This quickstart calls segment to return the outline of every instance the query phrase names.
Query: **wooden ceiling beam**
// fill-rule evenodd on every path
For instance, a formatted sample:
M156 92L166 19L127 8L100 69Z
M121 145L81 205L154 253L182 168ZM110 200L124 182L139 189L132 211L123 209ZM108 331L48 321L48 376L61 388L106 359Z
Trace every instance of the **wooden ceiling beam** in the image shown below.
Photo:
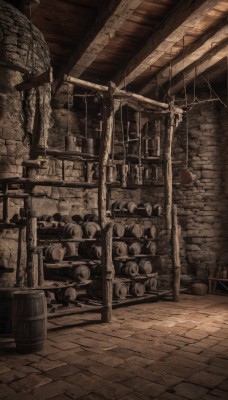
M166 66L155 75L153 76L152 80L148 83L138 92L142 95L147 95L152 94L154 87L155 83L159 84L159 86L163 86L167 82L190 65L196 61L209 51L216 45L220 42L224 40L228 37L228 26L227 19L214 28L209 30L195 42L191 45L187 47L184 51L171 62L171 65Z
M54 92L60 87L63 82L65 74L69 74L78 79L82 74L91 64L115 35L117 30L123 25L125 21L133 12L141 4L142 0L111 0L106 7L96 19L94 24L85 37L83 41L75 50L70 58L68 63L62 70L59 77L57 79L54 84Z
M222 59L228 55L228 40L226 40L221 43L212 49L193 64L177 75L169 91L171 95L177 94L186 86L198 76L202 74L207 70L213 66Z
M132 82L168 51L173 47L173 45L183 38L190 29L194 29L201 21L205 19L208 14L219 2L219 0L199 0L195 1L191 0L180 0L172 9L168 16L164 18L155 33L150 37L148 39L145 44L129 61L126 66L119 71L112 79L116 84L120 88Z

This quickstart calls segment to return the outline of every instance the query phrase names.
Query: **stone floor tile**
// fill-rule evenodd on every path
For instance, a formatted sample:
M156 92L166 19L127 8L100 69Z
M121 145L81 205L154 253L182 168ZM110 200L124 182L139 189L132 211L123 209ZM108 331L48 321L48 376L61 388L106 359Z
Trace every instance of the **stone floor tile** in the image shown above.
M25 374L19 371L11 369L11 370L0 375L0 381L4 383L9 383L21 378L25 377Z
M80 397L80 400L101 400L101 397L98 395L94 393L90 393L92 394L88 394L82 397ZM75 399L75 397L70 397L71 399ZM69 396L68 399L69 400ZM61 400L60 398L59 400Z
M161 373L167 374L171 374L178 377L187 378L191 376L196 370L192 368L186 367L186 366L173 363L172 364L165 362L161 361L158 363L159 362L150 365L150 366L147 367L148 369L156 372L157 371Z
M46 356L47 359L55 361L56 360L62 360L60 361L65 362L65 358L69 357L67 356L72 356L74 354L78 353L81 349L82 348L78 347L72 350L71 349L67 350L58 350L57 348L57 352L53 354L49 355Z
M27 375L27 376L21 379L16 380L15 382L11 383L10 387L16 391L17 392L24 391L28 390L27 391L40 386L45 385L51 382L52 380L42 374L30 374L32 375Z
M224 391L227 391L228 393L228 379L224 380L220 385L219 383L218 388Z
M116 400L120 399L131 392L132 391L128 388L118 383L111 383L105 387L101 387L98 389L94 390L94 393L101 397L100 398L100 399L111 400Z
M205 368L205 365L201 362L195 361L191 359L187 358L185 358L182 356L171 355L165 359L165 362L170 364L168 365L181 366L186 366L186 367L198 370L201 370Z
M144 395L151 396L155 397L166 391L167 387L161 385L147 380L140 377L141 378L137 377L124 382L122 384L130 389L134 392L136 392L140 393Z
M25 374L40 373L40 371L39 370L35 368L30 365L22 365L20 366L15 366L15 369Z
M3 383L1 383L0 386L0 399L7 398L5 397L11 396L15 394L15 391L7 385Z
M51 399L57 395L61 395L67 392L68 391L76 391L76 389L73 385L66 382L62 380L57 380L59 381L52 382L40 387L33 390L33 393L37 399L44 400ZM83 395L83 392L81 392L80 395Z
M53 343L52 347L62 350L72 350L79 347L79 344L77 343L61 341L60 343L60 341L57 343Z
M156 400L183 400L183 397L180 397L172 393L166 392L164 392L164 393L157 397ZM213 400L215 400L214 398Z
M210 365L216 366L223 369L228 370L228 359L224 359L224 358L217 356L219 357L216 357L212 358L209 362Z
M43 372L51 369L56 368L60 366L65 365L65 363L61 361L56 360L56 361L49 360L45 358L42 359L42 360L37 363L32 363L31 366L38 369L38 370Z
M173 393L181 397L186 398L190 400L196 400L200 398L208 393L208 389L205 388L201 386L196 385L186 382L182 382L175 386L172 390Z
M211 365L210 365L206 367L204 371L207 372L217 375L223 376L225 377L223 378L228 377L228 370L215 366Z
M62 365L62 366L48 370L45 375L54 380L75 374L81 371L80 370L80 369L72 365Z
M62 394L60 395L56 395L58 396L52 397L52 399L50 400L69 400L69 396L66 396Z
M155 362L154 361L154 360L143 357L139 355L140 356L132 356L128 358L126 359L128 360L126 360L129 365L133 365L144 366L150 365Z
M5 365L6 364L1 362L0 365L0 375L4 373L6 373L10 371L10 368Z
M131 393L133 392L130 393L123 397L121 397L121 400L149 400L152 398L145 395L138 393Z
M128 359L130 357L138 356L135 351L129 350L130 349L125 349L119 346L116 347L112 349L107 351L108 354L123 359Z
M224 381L224 377L222 377L218 375L213 374L203 371L198 371L198 372L194 374L189 378L187 380L192 383L202 386L206 388L212 389L214 387L218 385L223 381Z
M22 391L24 392L17 393L13 395L7 396L9 397L4 398L4 400L37 400L39 399L32 394L33 393L26 392Z
M118 365L123 363L124 361L121 359L117 357L111 356L107 354L95 354L97 355L89 356L89 359L93 360L99 363L112 367L118 366Z
M65 377L64 380L65 381L73 385L75 384L76 385L82 389L86 389L86 393L90 393L91 392L95 389L101 386L105 386L110 383L106 380L101 377L94 375L89 371L85 371L69 376Z
M93 374L103 378L111 382L123 382L127 380L136 376L135 372L131 372L130 368L123 368L123 365L119 365L117 368L113 367L109 367L100 365L97 363L98 364L88 367L88 370Z
M228 391L224 391L217 388L214 389L209 392L210 395L214 396L216 400L218 399L221 400L227 400L228 397L227 392Z

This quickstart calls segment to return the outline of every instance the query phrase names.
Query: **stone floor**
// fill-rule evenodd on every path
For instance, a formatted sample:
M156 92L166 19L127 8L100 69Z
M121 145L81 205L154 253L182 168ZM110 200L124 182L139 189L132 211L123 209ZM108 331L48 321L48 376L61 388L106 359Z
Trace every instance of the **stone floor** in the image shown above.
M161 400L200 399L205 400L228 399L228 297L215 295L193 296L184 294L181 298L181 302L162 301L135 305L114 310L113 320L112 324L100 324L100 314L92 313L50 319L49 324L48 337L43 351L37 354L21 355L17 354L13 340L6 337L0 339L0 399L11 400L67 400L71 399L92 400L141 400L154 399Z

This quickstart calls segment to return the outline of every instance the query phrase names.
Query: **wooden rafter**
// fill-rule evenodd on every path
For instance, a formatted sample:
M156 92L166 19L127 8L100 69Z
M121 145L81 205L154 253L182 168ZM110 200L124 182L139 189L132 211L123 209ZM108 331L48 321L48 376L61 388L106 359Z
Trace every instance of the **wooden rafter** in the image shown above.
M155 82L162 86L172 78L196 61L212 49L215 45L224 40L228 37L228 26L227 19L214 28L209 30L195 42L190 46L185 49L183 53L178 56L172 61L171 65L166 66L155 75L152 80L148 83L141 89L140 94L145 95L149 95L152 91Z
M152 65L170 49L174 46L173 45L183 38L187 32L201 22L208 14L219 2L219 0L200 0L196 1L188 0L183 0L175 5L168 16L161 22L160 26L156 31L156 33L149 37L145 44L130 60L125 67L120 70L112 79L116 84L120 88L130 83Z
M77 47L76 47L74 52L70 58L68 64L64 68L54 84L54 89L57 90L63 82L64 74L70 74L76 78L80 77L84 71L88 68L104 48L115 35L117 30L124 24L124 22L141 3L143 0L111 0L103 11L98 17L92 27L88 32L82 43Z
M226 40L221 43L212 49L192 65L187 68L179 74L178 74L176 78L173 82L172 86L170 89L170 94L175 94L182 90L185 82L186 87L191 81L195 79L195 77L200 75L215 64L228 55L228 41Z

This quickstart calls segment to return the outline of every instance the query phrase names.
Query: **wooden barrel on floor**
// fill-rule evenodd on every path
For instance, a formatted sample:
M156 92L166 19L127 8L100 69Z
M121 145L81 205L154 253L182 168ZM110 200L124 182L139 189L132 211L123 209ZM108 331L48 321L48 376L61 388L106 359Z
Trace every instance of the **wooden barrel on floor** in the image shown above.
M12 314L13 332L17 351L21 353L33 353L41 351L43 348L46 337L47 329L47 307L45 295L42 290L27 290L23 291L16 291L13 295L13 307Z
M0 334L7 334L12 333L12 309L13 291L9 289L4 289L4 288L0 290Z

